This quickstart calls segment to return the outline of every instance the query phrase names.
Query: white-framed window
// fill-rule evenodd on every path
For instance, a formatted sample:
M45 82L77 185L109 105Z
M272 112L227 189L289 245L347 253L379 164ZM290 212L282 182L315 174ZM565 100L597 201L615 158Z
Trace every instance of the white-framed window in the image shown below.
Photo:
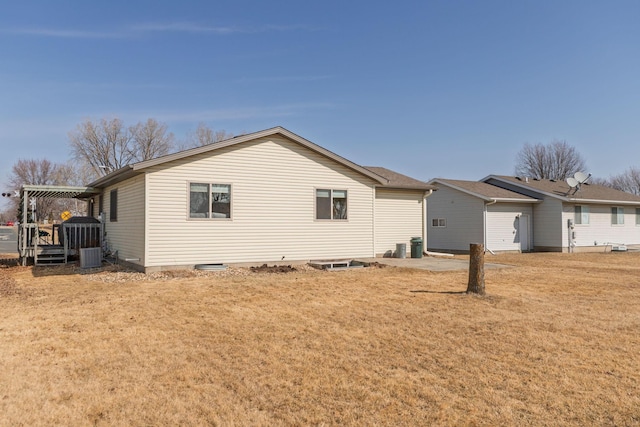
M432 221L432 227L435 227L442 228L446 227L446 219L442 218L433 218Z
M611 210L611 224L614 225L623 225L624 223L624 208L620 207L612 207Z
M577 205L574 208L574 223L577 225L585 225L589 224L589 206Z
M110 206L109 221L112 222L117 222L118 218L118 189L114 189L110 191Z
M201 183L189 183L189 218L197 219L200 218L223 219L231 219L231 184Z
M315 218L318 220L348 220L347 209L347 190L325 189L315 189L316 203L316 214Z
M636 208L635 211L635 221L636 225L640 225L640 208Z

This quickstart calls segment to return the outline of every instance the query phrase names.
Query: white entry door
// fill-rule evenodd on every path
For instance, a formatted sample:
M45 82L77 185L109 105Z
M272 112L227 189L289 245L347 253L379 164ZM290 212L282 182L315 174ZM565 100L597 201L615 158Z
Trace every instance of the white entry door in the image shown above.
M530 246L529 245L529 215L521 215L519 219L519 229L518 231L520 239L520 251L529 251Z

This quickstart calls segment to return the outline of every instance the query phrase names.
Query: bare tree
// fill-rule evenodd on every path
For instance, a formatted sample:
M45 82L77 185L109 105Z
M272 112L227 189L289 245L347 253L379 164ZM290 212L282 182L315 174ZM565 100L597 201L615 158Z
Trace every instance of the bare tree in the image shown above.
M229 139L235 136L231 133L228 133L224 130L215 131L209 127L204 123L199 123L196 130L187 134L186 143L184 144L184 148L190 148L207 145Z
M640 168L635 167L631 167L620 174L612 176L608 179L602 179L598 180L598 183L623 191L637 195L640 195Z
M140 161L151 159L168 154L173 148L175 139L173 133L167 132L167 125L159 123L155 119L149 118L146 123L139 123L129 129L132 139L132 145L131 149L135 160Z
M87 120L79 124L75 130L69 133L69 138L74 158L89 165L96 176L102 176L127 165L133 162L146 160L167 154L172 150L174 143L174 137L172 133L167 133L167 125L158 123L155 119L149 119L145 122L126 128L123 122L117 118L109 120L103 118L98 122Z
M586 166L584 160L575 147L570 145L565 141L560 141L556 140L546 145L540 143L534 144L526 143L517 155L515 171L516 175L542 179L548 179L563 180L579 171L585 170Z
M77 160L85 162L90 165L96 175L101 176L118 169L130 163L135 157L131 144L132 137L120 119L116 118L109 120L103 118L97 124L88 119L79 124L75 130L69 133L69 137L73 155Z
M69 166L59 164L55 164L46 159L40 160L26 160L20 159L13 165L9 180L10 185L13 190L18 190L24 185L67 185L70 175ZM43 198L37 198L36 201L38 219L50 219L58 209L58 201L55 199ZM12 197L10 202L11 206L11 211L17 216L20 200L16 197Z

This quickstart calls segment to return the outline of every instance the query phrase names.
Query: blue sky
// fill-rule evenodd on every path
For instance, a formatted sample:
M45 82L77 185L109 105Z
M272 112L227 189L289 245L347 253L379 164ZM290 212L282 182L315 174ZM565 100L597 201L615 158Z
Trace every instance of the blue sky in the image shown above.
M67 133L86 118L121 117L129 126L151 117L166 123L179 139L200 122L234 133L255 131L280 125L359 164L387 167L425 181L435 177L477 180L489 174L513 174L515 156L523 144L565 139L585 157L590 173L603 178L640 164L640 1L601 1L341 1L305 2L291 1L145 1L27 1L3 2L0 22L0 185L6 185L11 166L19 159L47 159L65 163L70 157Z

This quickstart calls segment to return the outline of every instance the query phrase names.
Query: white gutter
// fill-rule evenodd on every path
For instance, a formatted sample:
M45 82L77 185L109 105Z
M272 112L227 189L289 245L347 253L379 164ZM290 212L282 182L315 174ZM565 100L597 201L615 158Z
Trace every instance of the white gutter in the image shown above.
M495 199L490 202L484 204L483 219L483 242L485 250L489 252L493 255L495 255L495 253L488 248L487 243L487 206L492 205L498 202L499 201Z
M424 192L422 204L423 205L422 214L422 231L423 249L423 253L427 253L427 206L426 199L433 194L433 189Z

